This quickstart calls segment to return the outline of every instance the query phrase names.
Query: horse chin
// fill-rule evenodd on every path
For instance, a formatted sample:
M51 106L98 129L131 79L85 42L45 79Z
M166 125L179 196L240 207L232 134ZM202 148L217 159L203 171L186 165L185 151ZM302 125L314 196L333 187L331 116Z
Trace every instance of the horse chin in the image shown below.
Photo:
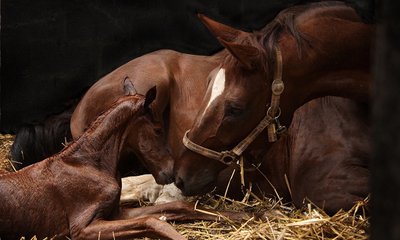
M183 195L188 196L202 195L210 192L215 189L216 185L216 179L212 178L201 178L200 182L198 179L193 179L193 181L184 181L180 178L178 177L175 181L175 185L182 191Z
M181 189L182 192L184 196L190 196L203 195L208 193L214 190L215 188L215 184L209 184L202 187L201 185L199 188L197 183L195 186L188 187L183 190Z

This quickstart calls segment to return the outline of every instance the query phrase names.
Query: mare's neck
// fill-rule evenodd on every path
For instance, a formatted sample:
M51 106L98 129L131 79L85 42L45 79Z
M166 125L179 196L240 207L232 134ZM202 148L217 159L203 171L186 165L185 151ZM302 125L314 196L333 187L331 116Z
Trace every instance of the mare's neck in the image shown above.
M130 127L130 123L134 117L134 114L137 113L139 104L135 98L129 98L131 99L125 100L103 114L94 122L91 125L79 139L70 146L70 150L67 149L66 154L67 156L63 158L67 161L77 162L82 162L108 171L113 174L116 174L121 151L125 143Z
M285 83L285 90L282 96L282 102L281 107L283 111L288 111L292 113L299 107L311 99L329 95L346 97L361 101L368 102L371 92L372 80L370 72L370 59L372 27L360 22L355 22L334 18L319 18L305 22L297 27L310 41L310 45L302 49L302 56L300 57L297 50L297 44L294 38L288 34L283 34L280 39L279 44L282 51L283 61L283 80Z

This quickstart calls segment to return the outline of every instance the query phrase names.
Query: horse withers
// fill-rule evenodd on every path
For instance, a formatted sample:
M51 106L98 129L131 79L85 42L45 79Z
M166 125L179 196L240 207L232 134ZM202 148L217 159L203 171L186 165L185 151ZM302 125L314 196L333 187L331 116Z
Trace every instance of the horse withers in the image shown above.
M200 194L213 189L220 173L227 165L236 163L243 156L248 159L247 168L265 164L268 149L272 146L268 141L273 141L276 134L290 124L295 110L311 99L328 95L343 96L366 102L370 96L371 81L369 57L373 27L361 22L354 10L341 2L323 2L297 6L284 10L270 23L261 30L253 33L247 33L216 22L204 16L199 17L229 52L218 68L214 72L204 99L200 104L199 111L192 127L187 131L183 141L187 147L180 158L175 160L175 183L188 195ZM364 154L349 152L344 158L365 158ZM342 181L344 185L352 181L345 173L342 180L337 177L336 182ZM368 176L363 175L361 182L368 186ZM356 140L343 137L345 145ZM341 204L333 206L332 210L349 206ZM352 169L351 165L340 166L346 173L346 168ZM340 190L340 183L337 189L327 189L330 193ZM291 166L292 162L283 163L283 168ZM302 136L306 142L314 136ZM306 169L300 168L297 177L301 179L301 172ZM357 193L357 197L347 199L348 202L360 198ZM298 188L297 183L293 182L292 188ZM363 145L362 150L368 153L368 149ZM319 206L323 207L323 201L319 201ZM363 188L361 195L366 195Z

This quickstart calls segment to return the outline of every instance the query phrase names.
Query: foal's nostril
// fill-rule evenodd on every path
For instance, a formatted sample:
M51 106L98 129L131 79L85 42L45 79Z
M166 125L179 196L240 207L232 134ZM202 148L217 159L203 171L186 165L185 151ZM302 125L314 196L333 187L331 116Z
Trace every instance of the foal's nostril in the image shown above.
M175 182L175 177L174 176L170 176L168 180L169 180L169 183L171 183Z

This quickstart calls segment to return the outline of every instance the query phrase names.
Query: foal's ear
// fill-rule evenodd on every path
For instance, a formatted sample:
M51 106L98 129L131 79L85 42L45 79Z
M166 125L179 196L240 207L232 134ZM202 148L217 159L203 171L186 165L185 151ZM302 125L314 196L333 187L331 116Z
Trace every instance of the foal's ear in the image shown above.
M157 92L156 87L155 85L154 87L153 87L149 90L147 92L145 96L145 100L144 107L146 111L149 110L150 110L150 104L155 100Z
M137 92L133 84L130 80L129 77L125 77L124 81L123 82L123 87L124 93L126 96L133 95L137 94Z
M260 53L259 49L250 45L238 44L230 42L228 42L220 38L218 38L219 42L248 70L252 70L259 59Z
M227 41L233 41L240 35L245 36L243 35L248 35L249 33L236 29L221 23L215 21L202 14L198 14L199 18L202 22L209 30L215 37L223 39Z

